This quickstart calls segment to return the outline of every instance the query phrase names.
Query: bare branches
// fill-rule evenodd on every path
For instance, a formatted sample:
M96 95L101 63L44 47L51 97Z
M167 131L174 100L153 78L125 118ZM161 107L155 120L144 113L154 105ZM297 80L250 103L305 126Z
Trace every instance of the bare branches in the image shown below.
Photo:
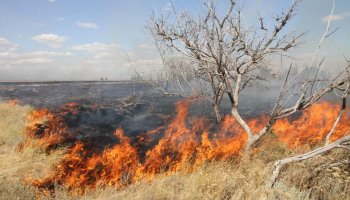
M307 108L320 99L320 98L329 93L344 85L345 84L346 85L349 81L349 77L346 77L342 79L334 78L329 84L321 88L314 92L310 95L307 96L307 94L310 89L314 83L313 81L305 81L300 89L301 91L298 99L294 105L287 108L281 109L276 109L272 116L276 119L279 119L287 117L297 112L298 111L303 110Z
M231 114L245 131L248 137L247 150L263 135L270 130L276 120L287 117L301 110L306 109L325 95L336 90L342 89L349 81L350 74L341 73L332 79L320 77L320 72L324 59L319 62L315 74L311 79L308 74L303 80L289 87L292 65L291 64L275 105L270 115L270 120L258 133L254 133L246 122L241 116L238 110L240 103L240 92L247 88L261 82L271 80L274 76L267 58L272 54L280 55L300 44L300 38L305 34L284 31L293 17L299 5L302 0L296 0L284 11L272 18L274 24L267 26L264 17L259 16L257 25L253 29L242 25L241 9L237 7L235 0L229 0L227 4L226 12L219 14L214 1L204 4L204 13L195 17L189 12L174 12L172 16L151 17L150 28L157 41L175 50L195 64L191 68L197 78L210 85L213 107L218 121L221 119L220 106L223 95L227 95L231 105ZM310 66L314 67L314 62L325 39L329 37L332 33L329 20L326 30L318 45ZM297 90L297 98L294 104L286 103L286 95L291 95L292 90ZM334 10L333 6L331 16Z
M345 132L344 136L331 143L330 144L330 139L334 132L342 116L342 115L346 108L346 98L348 97L350 88L350 80L348 80L342 96L341 97L341 108L332 126L325 139L325 145L309 152L300 155L294 156L280 160L277 160L274 165L274 168L272 176L270 183L270 186L273 187L279 175L281 168L285 165L294 162L305 160L321 154L329 151L335 148L341 148L350 151L350 143L349 145L350 139L350 135L349 137L350 129L346 134Z
M269 38L264 46L264 50L268 48L276 38L281 30L285 27L288 22L290 21L294 14L296 9L300 3L302 1L300 0L295 0L293 4L290 7L287 12L283 15L283 12L282 15L275 18L277 23L278 23L274 28L273 32ZM299 38L304 34L301 34L298 36L290 42L286 42L289 43L283 48L282 49L288 50L289 48L288 49L289 46L293 47L295 42ZM283 41L283 39L287 37L285 36L276 44L280 43L284 43ZM278 49L279 44L274 47L274 49Z
M346 84L348 85L347 86L341 98L341 103L342 105L337 117L331 129L327 135L326 138L326 145L330 143L330 139L334 132L342 116L342 115L346 108L346 99L349 93L350 87L350 82Z
M158 40L155 38L157 37L152 29L150 29L151 34L154 40L154 45L156 49L161 61L159 69L155 69L156 72L151 73L147 76L148 75L142 75L139 70L133 67L133 64L127 54L130 65L133 69L137 79L147 83L159 94L166 96L180 96L184 97L191 96L195 93L202 95L197 92L195 87L200 87L201 81L199 80L193 81L196 79L193 70L188 66L192 64L175 53L169 47L165 46Z
M216 68L215 72L223 74L225 69L232 74L243 73L247 73L252 68L256 68L265 58L268 54L275 53L279 51L286 51L291 48L296 46L297 42L301 35L295 37L291 40L285 35L271 47L272 44L278 37L279 32L284 28L293 15L294 11L300 0L298 0L292 5L286 13L277 23L272 34L268 40L264 38L259 39L251 39L256 33L247 29L243 29L241 25L240 10L234 13L235 5L235 1L230 1L230 5L223 17L221 17L216 13L216 9L213 2L206 4L206 13L198 18L193 17L188 13L184 12L175 16L176 20L173 24L168 24L169 19L164 17L158 18L151 18L151 28L156 34L159 40L178 51L184 55L199 63L199 69ZM263 19L261 17L261 24Z
M334 11L335 5L335 0L333 0L333 3L331 13L330 13L326 28L326 30L323 35L318 45L317 46L316 50L313 57L311 61L311 65L313 65L314 62L324 41L324 40L333 34L338 30L336 28L335 30L330 32L330 26L332 19Z
M118 110L122 111L127 114L130 115L132 115L132 111L141 101L141 97L136 96L135 94L132 94L124 98L120 98L116 100L119 102L118 109Z
M277 160L274 165L273 175L272 175L270 183L270 187L273 187L280 173L281 168L285 165L294 162L305 160L316 156L329 151L335 148L344 148L350 151L349 147L344 145L346 143L350 141L350 136L345 136L333 142L322 147L320 147L312 151L299 155L287 158L281 160ZM349 132L345 134L345 135L349 134Z
M325 95L329 93L338 90L346 91L342 86L349 84L350 80L350 76L349 71L350 67L349 63L346 68L332 79L328 79L324 78L318 79L319 75L320 69L324 62L325 58L323 58L319 61L317 66L314 65L320 50L324 42L329 36L335 32L330 30L331 19L334 11L335 1L334 0L333 5L326 29L323 35L318 44L313 56L305 78L301 83L297 83L293 85L289 88L286 87L286 83L287 83L290 77L290 67L286 77L285 82L281 90L273 110L271 113L270 118L269 124L267 126L271 127L274 122L278 119L284 118L294 114L298 111L304 110L320 99ZM289 94L296 85L300 85L300 88L297 88L297 95L298 97L295 103L289 106L283 106L282 101L285 97L285 95ZM309 78L311 70L316 67L316 71L313 78ZM318 84L318 88L314 91L315 84ZM349 94L345 93L343 94L347 96Z
M251 132L246 124L235 110L238 109L240 92L247 87L252 85L256 82L268 80L272 75L268 67L267 56L273 54L277 54L288 50L296 46L302 34L295 36L291 33L283 35L279 35L294 15L296 9L301 0L297 0L284 12L274 19L276 24L271 30L265 26L263 17L261 17L258 25L263 33L261 37L259 32L242 26L241 11L239 7L237 9L235 0L229 0L226 12L222 14L217 13L217 9L214 2L205 3L204 14L194 17L189 12L174 12L174 21L170 20L168 16L156 17L152 16L150 22L150 28L154 34L157 40L183 55L195 63L193 70L196 76L210 84L212 89L212 94L215 96L213 105L217 107L224 92L227 94L232 103L232 109L231 114L237 117L237 119L247 132ZM267 72L267 78L258 74L263 71Z

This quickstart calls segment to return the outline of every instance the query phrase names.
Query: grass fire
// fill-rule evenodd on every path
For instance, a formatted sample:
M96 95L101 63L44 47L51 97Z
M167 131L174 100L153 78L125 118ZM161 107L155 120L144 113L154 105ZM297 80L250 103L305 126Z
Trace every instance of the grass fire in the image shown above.
M188 108L199 100L183 100L176 103L176 116L168 121L165 125L143 133L138 134L136 138L127 137L122 128L117 128L113 133L117 143L104 149L98 149L97 141L77 140L77 134L65 124L65 117L78 115L80 106L72 103L67 104L57 110L55 114L46 109L33 110L28 116L28 124L25 130L25 139L18 147L23 149L33 145L44 149L48 154L60 145L68 147L60 160L49 175L34 179L29 177L25 180L26 184L32 184L45 194L54 195L56 183L74 194L83 194L87 191L92 191L102 187L124 188L136 182L144 180L152 180L160 174L170 174L178 172L192 173L205 164L221 161L239 160L244 152L244 146L247 140L243 130L232 117L226 116L217 127L204 117L188 117ZM322 102L312 106L296 118L279 120L273 127L270 137L274 137L275 142L282 142L289 150L304 151L322 143L327 133L331 130L333 121L337 116L340 106L327 102ZM331 138L331 142L344 136L346 130L350 129L349 110L344 115ZM265 115L247 120L253 130L259 130L267 120ZM253 150L253 154L264 151L264 147L257 146ZM31 144L34 139L35 143Z
M0 199L67 200L117 199L134 200L223 200L260 199L315 200L350 199L350 110L349 106L350 74L349 46L345 41L349 33L349 2L345 0L328 0L320 4L306 0L271 1L217 0L196 1L176 0L168 2L158 1L105 1L101 2L56 0L25 2L13 1L0 3L5 12L0 12L2 28L0 36Z

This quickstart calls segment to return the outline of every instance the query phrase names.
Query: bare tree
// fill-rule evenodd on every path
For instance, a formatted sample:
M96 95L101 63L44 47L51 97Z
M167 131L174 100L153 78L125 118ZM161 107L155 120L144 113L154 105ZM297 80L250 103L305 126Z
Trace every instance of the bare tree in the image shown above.
M305 33L296 34L285 30L287 25L293 17L301 0L295 0L288 9L272 18L274 25L267 26L264 17L258 17L258 25L252 28L243 25L241 13L241 9L234 0L230 0L226 13L220 14L214 2L204 3L204 15L192 16L188 11L178 12L173 8L173 15L152 16L150 26L158 41L176 50L195 63L193 70L196 76L208 83L211 89L213 107L217 120L221 121L220 106L223 96L227 95L231 104L231 114L245 131L248 137L246 147L247 151L265 134L270 131L276 120L290 116L298 111L306 109L325 95L333 91L346 83L349 76L343 76L343 72L331 79L324 78L320 79L318 71L323 62L314 65L319 49L325 38L329 37L334 31L330 31L328 24L326 32L317 48L311 67L318 67L317 73L308 75L302 80L289 87L291 65L280 94L272 111L268 123L259 132L254 133L247 123L241 116L239 109L241 92L248 87L255 86L261 82L270 80L275 76L268 61L270 55L282 55L299 44L299 40ZM296 102L286 104L288 97L292 90L298 92L292 96L299 96Z
M195 71L197 76L210 84L213 96L212 99L213 105L218 121L220 121L221 117L219 109L223 95L226 93L229 97L231 104L231 113L248 133L250 132L238 112L239 98L240 93L244 88L253 84L259 81L266 80L273 75L267 64L266 59L269 55L287 51L297 45L297 41L303 34L295 35L291 33L282 34L282 31L291 19L297 6L300 1L295 1L287 11L279 15L274 18L275 24L274 28L268 28L265 24L263 16L259 18L259 28L247 28L242 24L240 8L236 9L236 2L231 0L227 12L222 16L217 12L217 8L213 2L205 3L205 14L193 18L189 12L178 12L174 9L175 19L175 23L169 24L169 16L162 15L159 19L153 16L150 25L158 40L175 49L197 64Z

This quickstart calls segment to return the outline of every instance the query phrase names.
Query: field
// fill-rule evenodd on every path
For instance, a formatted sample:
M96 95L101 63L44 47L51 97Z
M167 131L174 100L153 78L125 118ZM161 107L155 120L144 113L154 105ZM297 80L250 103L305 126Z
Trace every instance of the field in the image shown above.
M175 170L162 169L148 177L140 179L127 179L120 185L109 186L109 179L96 172L97 181L83 182L91 187L70 188L65 178L57 171L57 167L68 156L72 156L71 149L79 141L89 144L88 155L83 159L100 159L94 155L102 156L119 149L124 137L114 137L115 130L122 127L125 135L132 140L123 147L136 143L141 165L147 151L152 150L157 143L166 136L166 132L156 136L147 144L136 141L140 133L151 132L161 126L175 122L180 128L181 122L175 120L180 118L181 108L174 104L181 99L173 97L162 97L150 95L151 91L141 84L136 84L135 89L133 83L110 83L75 83L1 84L0 92L2 102L0 106L0 199L166 199L350 199L349 164L335 164L336 160L350 159L348 153L341 149L298 163L292 164L284 168L275 188L267 187L270 180L273 164L276 160L306 151L311 147L307 145L294 146L289 142L283 143L279 134L271 133L266 135L250 154L242 151L230 156L214 155L212 160L208 158L195 167L191 164L196 157L190 159ZM72 135L62 140L47 140L45 132L34 137L28 137L28 128L37 128L30 117L37 110L49 108L45 116L46 122L35 122L50 127L63 128ZM193 133L193 122L200 121L196 117L206 116L211 120L210 107L204 102L190 103L186 124L186 132ZM122 107L120 101L133 91L146 94L131 108ZM52 173L57 174L51 189L34 185L32 180L41 179ZM119 165L104 163L103 159L110 157L103 157L102 164L94 165L93 172L100 168ZM321 142L308 139L308 143L313 142L312 146L319 146ZM80 167L86 166L84 161L79 160ZM212 126L209 131L217 131L218 127ZM169 162L168 168L176 166ZM253 117L255 112L247 110ZM195 153L203 147L199 145ZM177 155L178 151L171 154ZM81 177L87 174L81 173ZM71 178L77 178L71 174ZM217 146L217 150L222 150ZM125 177L123 173L120 177Z

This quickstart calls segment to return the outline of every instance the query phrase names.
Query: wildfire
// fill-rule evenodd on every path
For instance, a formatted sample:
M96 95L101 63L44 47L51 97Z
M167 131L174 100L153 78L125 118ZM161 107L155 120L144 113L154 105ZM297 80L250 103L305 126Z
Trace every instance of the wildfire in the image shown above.
M76 193L80 194L86 190L92 190L98 187L108 186L123 187L142 179L151 179L158 173L170 173L178 171L191 172L206 162L217 160L226 160L240 154L246 142L247 138L243 130L232 117L226 116L218 129L206 119L202 117L188 117L189 100L177 103L177 115L166 125L139 135L135 142L124 134L123 129L117 129L114 134L119 143L99 153L95 152L88 143L77 141L56 167L55 171L47 177L32 181L32 184L40 188L52 190L55 183L61 185ZM277 135L279 140L292 148L307 144L314 145L324 140L325 136L330 129L341 107L325 102L314 105L306 110L299 118L292 120L287 119L279 120L273 127L273 132ZM31 122L26 134L33 137L39 134L40 141L49 145L58 144L71 135L64 124L63 115L77 113L77 105L73 105L67 105L59 115L54 115L47 110L34 111L31 116ZM347 111L336 130L332 139L340 138L350 126L349 115ZM255 133L261 129L266 121L266 117L260 117L249 120L249 124ZM154 135L162 136L154 145L145 150L140 148L140 144L149 143L155 139ZM38 125L42 123L43 115L47 119L43 128Z
M115 130L115 135L120 141L120 143L112 148L106 150L100 155L90 155L90 153L87 146L81 142L77 142L71 150L64 157L61 162L57 165L55 174L54 174L47 178L40 180L33 180L33 185L50 189L53 189L55 181L56 182L63 185L69 189L79 193L83 192L86 189L93 189L99 186L111 186L122 187L131 183L133 177L135 177L135 173L139 163L137 151L130 143L130 139L126 137L121 129Z
M43 148L47 151L49 151L61 144L66 140L68 140L73 137L73 133L68 129L65 123L64 117L68 115L76 115L78 106L72 103L70 103L63 106L62 111L56 114L51 112L47 109L39 109L32 112L28 118L29 123L25 131L25 138L24 142L19 145L19 150L31 144L32 139L38 139L37 143L35 144Z
M278 136L279 140L287 145L292 148L307 144L312 146L325 140L326 135L330 131L333 124L337 116L340 109L341 109L339 105L335 105L328 102L324 102L322 103L316 104L304 111L302 115L297 119L293 121L289 121L288 119L284 119L280 120L274 125L273 130ZM331 141L338 139L349 130L350 126L350 120L349 109L344 114L335 130L335 131L331 138Z

